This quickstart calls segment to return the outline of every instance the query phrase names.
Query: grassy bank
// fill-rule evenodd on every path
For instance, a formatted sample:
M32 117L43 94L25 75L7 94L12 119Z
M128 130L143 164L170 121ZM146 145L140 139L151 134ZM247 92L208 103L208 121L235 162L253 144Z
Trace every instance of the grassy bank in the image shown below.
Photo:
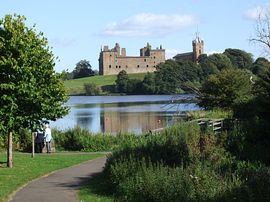
M93 83L100 87L101 87L103 95L104 94L109 94L113 93L115 82L116 78L117 80L117 75L100 75L96 76L88 77L77 79L63 81L68 94L71 95L81 95L85 93L84 88L84 84L89 83ZM129 78L132 79L136 79L143 80L145 73L140 73L138 74L129 74Z
M28 182L34 179L56 170L71 166L89 160L102 156L104 154L94 153L86 153L82 155L81 153L54 153L53 155L41 154L35 156L35 158L31 158L31 155L28 153L14 153L14 168L10 169L6 167L6 154L0 151L0 201L5 201L9 194L16 190Z

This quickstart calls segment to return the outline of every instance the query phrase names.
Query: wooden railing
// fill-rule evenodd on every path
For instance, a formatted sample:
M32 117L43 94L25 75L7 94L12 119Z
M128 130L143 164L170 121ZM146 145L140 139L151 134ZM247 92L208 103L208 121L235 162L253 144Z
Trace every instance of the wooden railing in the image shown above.
M232 129L234 124L234 120L232 119L209 119L204 118L200 119L197 119L192 121L196 121L199 125L202 130L206 130L208 129L212 130L215 134L219 134L223 131L227 131Z

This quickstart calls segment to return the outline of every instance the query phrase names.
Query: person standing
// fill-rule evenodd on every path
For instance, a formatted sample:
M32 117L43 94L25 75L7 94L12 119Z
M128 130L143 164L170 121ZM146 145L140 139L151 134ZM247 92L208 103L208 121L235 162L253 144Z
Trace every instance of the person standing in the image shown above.
M47 153L51 153L51 145L52 137L51 130L48 123L46 123L45 126L45 130L44 137L46 145Z
M41 127L37 129L36 134L36 140L35 138L36 144L36 152L41 153L42 153L42 152L44 145L44 132L42 128L43 127Z

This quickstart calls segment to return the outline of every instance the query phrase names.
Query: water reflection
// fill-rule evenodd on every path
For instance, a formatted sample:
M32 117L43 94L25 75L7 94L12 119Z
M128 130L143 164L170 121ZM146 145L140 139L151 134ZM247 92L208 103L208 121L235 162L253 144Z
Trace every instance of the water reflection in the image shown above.
M72 97L67 104L71 107L70 113L65 117L56 121L56 122L51 123L52 127L63 130L77 126L87 129L94 133L102 132L114 134L120 132L130 132L139 133L147 131L165 127L172 124L181 118L181 116L177 116L177 112L179 112L194 110L198 110L199 108L195 103L171 103L171 96L163 96L116 96ZM136 101L131 101L132 99Z

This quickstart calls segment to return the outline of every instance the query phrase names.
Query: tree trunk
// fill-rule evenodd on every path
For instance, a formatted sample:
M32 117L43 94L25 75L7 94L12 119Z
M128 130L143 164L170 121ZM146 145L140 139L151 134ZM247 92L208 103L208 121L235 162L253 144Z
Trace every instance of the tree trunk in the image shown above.
M12 132L9 132L8 137L8 143L7 158L7 167L9 168L13 168L13 156L12 152L13 148L13 141Z
M35 156L35 134L36 133L32 132L32 158L36 157Z

